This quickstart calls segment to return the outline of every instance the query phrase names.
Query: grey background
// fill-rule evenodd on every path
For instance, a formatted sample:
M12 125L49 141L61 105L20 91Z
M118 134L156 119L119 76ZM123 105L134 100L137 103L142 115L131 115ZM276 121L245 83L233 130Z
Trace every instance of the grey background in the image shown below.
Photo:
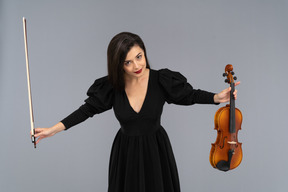
M236 75L242 83L238 86L239 96L236 104L243 114L242 129L237 137L243 144L243 161L237 169L224 173L212 168L209 162L211 143L215 142L217 133L214 129L214 114L220 106L206 105L196 105L189 107L165 105L162 122L167 131L171 141L178 166L182 191L208 192L243 191L282 192L287 190L288 167L287 162L287 96L288 92L286 82L287 77L288 23L287 0L238 0L142 1L103 1L66 1L0 0L0 87L0 121L1 125L0 144L0 190L4 192L33 191L47 192L54 191L107 191L109 155L112 143L119 126L112 110L90 119L66 132L62 132L41 142L35 151L29 137L30 126L22 23L22 16L27 17L29 55L35 123L36 127L47 127L52 126L81 105L86 97L86 91L96 78L106 75L106 49L111 38L116 34L123 31L129 31L139 34L146 44L148 57L153 69L168 68L182 72L195 88L218 92L227 87L222 76L226 64L233 64Z

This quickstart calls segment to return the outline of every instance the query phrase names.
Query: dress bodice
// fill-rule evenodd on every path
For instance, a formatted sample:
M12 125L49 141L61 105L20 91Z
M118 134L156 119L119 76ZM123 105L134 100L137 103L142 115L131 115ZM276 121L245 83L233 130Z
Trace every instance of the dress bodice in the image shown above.
M115 115L119 122L121 126L121 130L126 134L131 135L145 135L150 134L156 131L160 127L161 123L160 121L164 103L165 103L165 99L160 86L158 82L158 75L155 71L151 70L150 71L147 90L145 98L141 109L138 113L134 111L130 104L127 96L125 91L115 92L114 102L113 103L113 107Z

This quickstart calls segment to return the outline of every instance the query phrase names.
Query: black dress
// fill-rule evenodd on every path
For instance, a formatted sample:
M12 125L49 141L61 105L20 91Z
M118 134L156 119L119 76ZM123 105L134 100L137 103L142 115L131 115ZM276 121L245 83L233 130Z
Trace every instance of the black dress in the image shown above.
M176 164L170 142L167 134L161 124L161 116L164 102L182 105L191 105L196 103L209 104L214 104L213 97L214 93L193 89L184 76L179 73L164 69L158 71L150 69L148 86L145 99L141 109L137 114L130 105L125 91L115 91L109 82L107 76L96 80L87 93L89 97L85 100L85 104L61 121L67 129L87 119L87 118L113 108L115 115L121 126L114 140L111 152L109 168L109 181L108 192L180 192L180 188L178 174Z

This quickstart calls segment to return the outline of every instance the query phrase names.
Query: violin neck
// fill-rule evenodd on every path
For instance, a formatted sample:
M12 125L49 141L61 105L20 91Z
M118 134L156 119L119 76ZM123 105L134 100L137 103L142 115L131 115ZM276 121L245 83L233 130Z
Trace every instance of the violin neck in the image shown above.
M229 129L230 133L234 133L236 132L235 125L235 99L233 94L235 90L235 86L234 82L230 84L231 89L230 96L230 118Z

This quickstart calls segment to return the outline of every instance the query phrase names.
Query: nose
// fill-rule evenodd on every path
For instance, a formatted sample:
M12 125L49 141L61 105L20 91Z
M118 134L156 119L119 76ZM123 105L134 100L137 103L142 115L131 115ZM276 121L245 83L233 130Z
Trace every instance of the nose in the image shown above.
M134 61L134 68L137 68L135 69L139 68L139 63L138 65L137 61Z

